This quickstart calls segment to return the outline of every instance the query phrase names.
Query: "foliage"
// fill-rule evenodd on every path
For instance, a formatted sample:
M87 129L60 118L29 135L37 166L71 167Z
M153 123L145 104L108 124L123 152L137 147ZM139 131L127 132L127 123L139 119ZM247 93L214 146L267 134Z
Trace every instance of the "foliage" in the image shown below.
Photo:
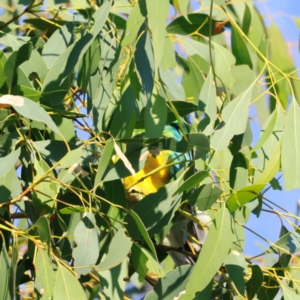
M272 299L281 293L285 299L300 299L298 259L296 255L300 248L299 229L285 210L275 208L265 193L270 189L282 189L277 176L283 176L285 188L289 190L300 187L300 100L299 79L280 32L274 22L267 28L252 2L200 1L200 9L194 10L194 0L106 0L88 1L78 0L16 1L8 1L1 3L0 42L0 213L0 264L1 268L0 291L1 299L110 299L124 299L133 293L143 291L146 282L154 286L144 299ZM171 181L156 193L145 197L132 208L128 205L121 179L143 168L141 153L152 148L176 151L184 154L193 149L194 157ZM258 257L245 257L244 249L246 224L251 213L260 217L261 211L269 211L290 224L290 228L282 227L280 238ZM186 220L192 220L209 232L200 253L188 249L169 247L162 243L170 228L181 226L178 234L186 235ZM175 121L185 134L179 143L162 135L165 125ZM197 259L196 264L175 267L170 257L171 250ZM185 207L188 203L205 212L214 220L206 224L200 223ZM252 142L252 122L249 111L258 111L261 134L257 143Z

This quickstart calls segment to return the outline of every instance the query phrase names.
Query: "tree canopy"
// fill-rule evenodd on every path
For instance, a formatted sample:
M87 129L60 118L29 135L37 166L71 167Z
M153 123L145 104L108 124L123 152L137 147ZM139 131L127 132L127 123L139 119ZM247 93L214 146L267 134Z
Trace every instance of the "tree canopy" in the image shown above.
M146 300L165 299L273 299L282 295L284 299L300 299L299 264L300 237L297 222L299 218L270 200L267 191L300 188L300 88L297 70L280 31L275 23L266 26L253 1L193 0L49 0L4 0L0 8L0 299L127 299L144 292ZM128 204L122 180L144 168L145 160L140 158L149 150L154 151L175 151L185 158L184 165L169 182L134 205ZM250 214L262 219L261 211L276 215L281 226L277 241L271 242L247 226ZM269 244L260 255L251 258L245 254L245 231L250 231ZM208 234L199 252L183 246L196 240L186 228L192 221ZM183 136L179 142L163 133L166 125L175 122ZM163 243L170 230L175 230L182 241L182 248ZM194 263L175 266L171 252L193 258ZM211 221L198 220L188 206L205 213ZM260 126L259 141L253 142L254 122ZM177 163L168 162L167 169ZM185 159L192 152L192 159Z

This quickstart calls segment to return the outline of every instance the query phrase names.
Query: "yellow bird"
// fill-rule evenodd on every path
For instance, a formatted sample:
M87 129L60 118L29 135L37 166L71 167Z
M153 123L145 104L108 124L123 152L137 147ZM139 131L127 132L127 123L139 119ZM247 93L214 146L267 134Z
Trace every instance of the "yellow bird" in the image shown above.
M157 192L159 188L167 184L170 180L180 169L184 167L184 160L191 160L191 156L190 153L183 154L167 150L161 151L156 149L154 150L150 150L146 152L140 157L140 161L146 160L145 164L142 170L141 170L134 175L124 178L123 182L127 197L127 198L131 205L142 199L147 195ZM174 123L170 125L166 125L163 134L166 137L171 137L178 141L182 140L182 134L179 128L178 124ZM178 162L178 164L167 166L171 162Z
M145 164L143 168L133 176L133 175L127 177L123 179L123 182L129 204L130 207L148 195L156 192L163 186L167 184L171 179L180 169L184 167L185 163L192 160L192 156L190 152L183 155L183 154L167 150L162 151L158 150L148 150L140 157L140 161L145 160ZM191 237L192 234L194 238L188 238L188 241L184 241L182 230L171 228L170 231L163 240L162 244L168 247L182 249L187 242L192 253L198 253L201 247L199 243L195 243L194 239L198 240L202 245L206 237L207 232L192 222L187 222L187 231ZM177 123L166 126L163 135L169 138L174 138L177 142L181 140L183 136ZM182 265L188 263L194 263L194 259L176 251L170 250L169 253L177 265ZM211 221L210 217L204 212L196 211L192 213L202 224L206 224ZM175 164L169 165L171 163L176 162Z

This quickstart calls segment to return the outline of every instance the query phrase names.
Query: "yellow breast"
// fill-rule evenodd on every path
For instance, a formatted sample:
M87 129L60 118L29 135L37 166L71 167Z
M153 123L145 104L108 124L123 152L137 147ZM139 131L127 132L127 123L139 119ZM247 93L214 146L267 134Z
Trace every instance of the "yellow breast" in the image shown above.
M170 179L170 173L167 168L163 168L167 163L168 155L162 151L156 154L152 153L148 153L145 164L143 169L137 172L135 176L129 176L123 179L123 183L125 188L128 200L132 202L136 202L140 200L147 195L151 193L155 193L158 189L168 183Z

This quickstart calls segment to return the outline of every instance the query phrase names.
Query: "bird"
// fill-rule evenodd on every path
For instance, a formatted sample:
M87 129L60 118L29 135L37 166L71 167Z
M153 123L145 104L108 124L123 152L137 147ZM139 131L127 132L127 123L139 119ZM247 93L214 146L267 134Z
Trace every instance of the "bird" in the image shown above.
M192 161L193 157L192 151L183 154L169 150L149 149L139 159L145 161L144 167L134 175L123 178L123 184L126 192L126 196L129 204L129 208L132 208L135 204L146 196L152 193L156 193L159 189L165 185L175 176L178 171L187 166L188 162ZM186 208L199 222L195 223L187 220L183 222L185 228L178 228L178 226L173 226L162 241L162 245L175 249L191 250L193 254L199 253L207 235L207 228L198 224L209 224L211 220L208 214L187 205ZM177 122L164 126L163 137L172 138L177 142L182 141L183 135ZM195 264L195 259L179 251L170 250L168 252L173 259L176 265ZM185 219L181 215L176 222L181 222Z
M187 162L191 161L192 157L190 152L184 154L168 150L149 149L140 158L140 160L145 160L144 168L135 174L124 178L123 183L130 206L143 199L147 195L157 192L160 188L169 182L176 174L182 168L187 165ZM178 123L172 123L164 127L163 136L167 138L174 138L178 142L183 138L183 134L180 130ZM168 165L171 162L177 162L176 164Z

